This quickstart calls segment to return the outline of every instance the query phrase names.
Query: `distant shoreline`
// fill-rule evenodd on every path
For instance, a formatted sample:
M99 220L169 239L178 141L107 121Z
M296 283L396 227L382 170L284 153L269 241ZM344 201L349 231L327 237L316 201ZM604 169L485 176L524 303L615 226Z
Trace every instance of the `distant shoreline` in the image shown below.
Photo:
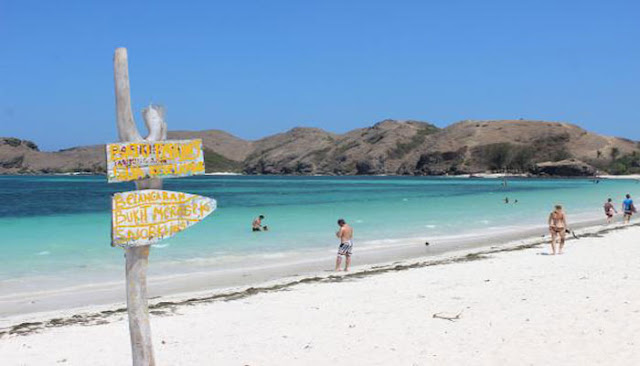
M510 173L476 173L453 175L401 175L397 174L367 175L341 175L319 174L250 174L234 172L208 172L203 176L282 176L291 177L295 176L314 177L429 177L483 179L523 178L540 179L555 179L559 178L564 179L619 179L640 180L640 174L616 175L608 174L588 176L575 176L536 174ZM65 173L37 173L39 174L27 173L23 174L17 173L0 173L0 176L20 176L29 177L52 176L105 176L105 173L85 172L69 172Z

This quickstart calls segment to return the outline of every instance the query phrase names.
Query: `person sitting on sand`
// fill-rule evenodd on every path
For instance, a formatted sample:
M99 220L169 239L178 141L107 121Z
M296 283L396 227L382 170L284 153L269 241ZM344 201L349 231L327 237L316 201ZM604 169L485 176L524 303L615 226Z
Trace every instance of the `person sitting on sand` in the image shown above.
M604 204L604 208L605 214L607 218L607 222L609 225L612 221L613 216L617 213L617 211L612 203L612 199L608 198L607 202Z
M622 205L622 209L624 213L623 220L625 224L630 222L631 217L636 211L633 201L631 198L630 194L626 194L626 198L623 202Z
M341 256L345 256L345 264L344 271L348 271L351 262L351 258L353 243L353 229L346 223L344 219L340 219L336 222L340 228L336 233L336 236L340 239L340 243L337 255L335 271L340 271L341 261L342 260Z
M552 255L556 255L556 241L559 235L559 249L558 254L562 254L565 241L566 231L567 230L566 217L561 205L556 205L554 211L551 212L548 219L549 229L551 236L551 241Z
M254 219L252 223L252 231L256 232L259 231L266 231L268 230L267 226L262 226L262 221L265 217L264 215L260 215Z

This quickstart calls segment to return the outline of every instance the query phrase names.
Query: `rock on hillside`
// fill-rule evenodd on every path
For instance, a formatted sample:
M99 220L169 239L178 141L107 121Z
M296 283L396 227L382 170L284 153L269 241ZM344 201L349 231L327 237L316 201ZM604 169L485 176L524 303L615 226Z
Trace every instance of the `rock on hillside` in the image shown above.
M536 173L541 175L558 176L593 176L597 174L597 170L591 166L581 161L574 159L569 159L556 162L545 162L536 164Z

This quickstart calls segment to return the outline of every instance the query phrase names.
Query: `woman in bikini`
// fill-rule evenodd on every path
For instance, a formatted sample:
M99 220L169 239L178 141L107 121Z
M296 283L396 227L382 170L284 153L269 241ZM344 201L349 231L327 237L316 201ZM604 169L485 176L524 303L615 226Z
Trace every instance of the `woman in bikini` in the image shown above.
M617 214L617 211L614 206L611 198L608 198L607 202L605 202L604 207L605 214L607 218L607 222L609 225L612 221L614 214Z
M556 240L559 235L559 249L558 254L562 254L563 249L565 241L567 223L566 225L566 217L561 205L556 205L554 211L551 212L548 219L549 229L551 236L551 242L552 254L555 255L556 253Z

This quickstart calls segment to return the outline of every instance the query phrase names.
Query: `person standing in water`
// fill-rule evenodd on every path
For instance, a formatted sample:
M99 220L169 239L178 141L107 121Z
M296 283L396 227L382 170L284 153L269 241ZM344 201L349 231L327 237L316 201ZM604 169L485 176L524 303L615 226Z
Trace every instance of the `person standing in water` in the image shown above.
M551 236L551 241L552 255L556 255L556 241L559 236L559 249L558 254L562 254L565 241L567 225L566 220L566 216L563 210L561 205L556 205L554 211L551 212L548 219L549 229Z
M608 198L607 202L605 203L603 209L604 207L605 214L607 218L607 223L610 224L614 215L617 211L614 206L611 198Z
M623 219L624 223L629 223L631 218L631 217L636 210L632 199L631 198L630 194L626 194L626 198L623 202L622 205L622 209L624 213Z
M340 243L337 255L335 271L341 271L340 267L341 265L342 257L340 256L345 256L345 264L344 271L348 271L351 261L351 257L353 245L353 229L346 223L344 219L340 219L336 222L340 228L336 233L336 235L339 239Z

